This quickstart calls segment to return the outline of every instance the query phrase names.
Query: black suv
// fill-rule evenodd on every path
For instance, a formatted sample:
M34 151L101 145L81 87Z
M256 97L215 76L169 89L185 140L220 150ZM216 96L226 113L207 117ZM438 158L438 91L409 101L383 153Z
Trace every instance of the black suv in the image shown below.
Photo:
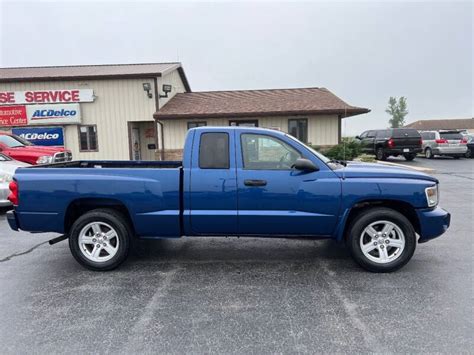
M410 161L414 159L417 153L422 152L422 141L420 133L416 129L400 128L390 128L392 129L371 130L363 132L361 135L356 137L360 142L362 152L368 154L374 154L378 160L384 160L389 156L396 156L403 155L406 160Z

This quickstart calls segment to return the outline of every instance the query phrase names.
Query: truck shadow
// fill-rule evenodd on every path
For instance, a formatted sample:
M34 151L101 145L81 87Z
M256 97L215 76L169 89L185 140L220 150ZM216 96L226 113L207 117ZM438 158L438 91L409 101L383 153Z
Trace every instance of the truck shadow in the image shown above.
M330 240L293 239L289 238L233 238L211 237L195 237L170 240L140 241L133 246L128 262L120 268L127 268L137 264L154 264L158 263L185 264L230 263L250 263L313 262L317 259L321 260L328 259L334 260L338 259L350 261L349 251L342 245Z

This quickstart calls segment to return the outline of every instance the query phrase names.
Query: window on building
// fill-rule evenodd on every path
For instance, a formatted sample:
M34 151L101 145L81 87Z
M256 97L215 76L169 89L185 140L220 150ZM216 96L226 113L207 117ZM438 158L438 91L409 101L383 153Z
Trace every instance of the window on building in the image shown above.
M284 142L276 138L267 135L251 134L242 134L241 139L242 153L244 169L257 170L288 170L292 168L297 159L301 157L300 153Z
M290 134L302 142L307 143L308 139L308 120L306 119L289 119L288 122L288 130L289 134Z
M85 152L89 152L98 151L97 133L97 129L96 125L84 125L79 127L79 141L80 151Z
M201 136L199 152L199 167L202 169L229 169L230 165L229 158L229 135L225 133L212 132L214 133L203 133Z
M207 122L205 121L197 121L195 122L188 122L187 125L188 130L194 128L198 127L207 126Z

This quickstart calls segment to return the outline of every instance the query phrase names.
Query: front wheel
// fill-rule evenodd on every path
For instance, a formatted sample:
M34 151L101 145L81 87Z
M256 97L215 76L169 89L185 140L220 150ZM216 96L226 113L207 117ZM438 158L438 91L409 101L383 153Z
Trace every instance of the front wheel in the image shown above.
M410 260L414 253L416 246L416 235L412 225L408 219L397 211L387 208L379 208L375 209L370 209L358 215L351 225L348 233L350 251L356 262L365 269L372 272L391 272L399 269L405 265Z
M472 153L471 149L468 149L466 153L465 152L465 157L468 158L472 158Z
M76 220L71 229L69 236L69 247L74 257L80 264L89 269L97 271L104 271L111 270L119 266L126 258L128 254L131 236L132 234L124 216L120 213L114 210L106 209L98 209L86 213Z

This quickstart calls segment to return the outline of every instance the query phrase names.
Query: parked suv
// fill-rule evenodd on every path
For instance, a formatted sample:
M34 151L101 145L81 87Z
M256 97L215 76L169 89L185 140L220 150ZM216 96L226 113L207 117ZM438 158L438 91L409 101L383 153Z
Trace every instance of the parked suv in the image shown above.
M372 130L366 131L356 138L360 140L361 148L362 152L368 154L374 154L378 160L384 160L389 156L396 156L403 155L407 161L413 160L416 156L416 154L422 152L422 146L420 133L416 129L400 128L390 128L392 129Z
M458 158L465 155L468 149L467 146L467 139L458 131L421 131L421 135L423 142L422 146L425 157L430 159L437 155L442 156L451 156L455 158Z
M0 153L11 157L16 160L34 165L37 164L46 164L69 161L72 161L72 153L62 147L40 146L35 145L22 138L12 134L0 132Z

